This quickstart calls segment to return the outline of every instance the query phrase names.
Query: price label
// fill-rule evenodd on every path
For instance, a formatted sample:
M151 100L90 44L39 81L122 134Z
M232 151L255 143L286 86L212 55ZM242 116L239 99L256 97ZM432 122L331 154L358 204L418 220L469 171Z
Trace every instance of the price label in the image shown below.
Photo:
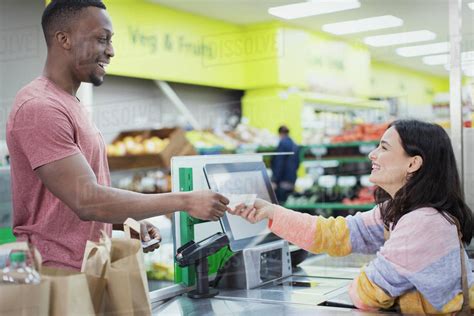
M359 152L362 154L368 154L376 148L376 145L374 144L364 144L359 146Z
M318 156L322 156L326 154L327 154L327 148L325 147L313 147L315 148L311 148L311 150L310 150L313 155Z

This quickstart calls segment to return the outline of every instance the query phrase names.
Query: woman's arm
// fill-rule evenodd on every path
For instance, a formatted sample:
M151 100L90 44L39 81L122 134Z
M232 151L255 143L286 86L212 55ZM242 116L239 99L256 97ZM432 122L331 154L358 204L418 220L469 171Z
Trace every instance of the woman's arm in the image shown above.
M341 217L333 218L325 218L321 216L313 216L293 211L277 205L272 204L263 200L258 199L253 207L247 207L240 205L231 213L239 215L253 223L260 221L264 219L269 219L269 227L274 234L313 253L320 253L325 252L332 256L344 256L354 252L375 253L383 243L383 226L380 222L376 221L380 214L377 207L371 211L363 213L359 213L355 216L346 218Z

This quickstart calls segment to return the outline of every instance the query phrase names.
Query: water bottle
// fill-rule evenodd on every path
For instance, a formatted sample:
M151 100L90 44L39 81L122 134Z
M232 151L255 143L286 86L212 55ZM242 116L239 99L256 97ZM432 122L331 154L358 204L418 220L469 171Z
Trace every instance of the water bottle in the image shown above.
M2 269L1 281L5 284L39 284L41 280L39 273L31 266L27 265L26 259L27 257L25 251L15 251L10 253L9 259L10 263L9 265Z

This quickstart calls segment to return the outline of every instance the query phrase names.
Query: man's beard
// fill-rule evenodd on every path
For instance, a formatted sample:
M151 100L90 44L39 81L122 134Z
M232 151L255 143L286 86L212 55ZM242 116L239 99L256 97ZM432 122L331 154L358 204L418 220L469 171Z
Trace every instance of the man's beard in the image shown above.
M96 76L93 74L91 74L89 78L90 82L95 86L99 86L103 83L103 79L99 78L101 77Z

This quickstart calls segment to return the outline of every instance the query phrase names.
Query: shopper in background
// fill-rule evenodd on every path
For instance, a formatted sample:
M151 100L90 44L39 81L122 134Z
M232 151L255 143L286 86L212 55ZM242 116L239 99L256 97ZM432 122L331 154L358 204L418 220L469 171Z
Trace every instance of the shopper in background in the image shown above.
M297 176L297 171L299 164L298 147L289 135L289 129L284 125L279 127L278 131L280 139L279 143L275 151L278 152L293 152L293 155L279 155L273 156L271 163L272 173L272 182L274 183L276 196L280 204L283 204L287 199L289 195L293 192Z
M184 209L194 217L207 220L217 220L227 209L228 200L223 196L209 191L147 195L111 188L105 145L102 136L90 118L85 108L75 96L81 82L89 82L97 86L101 85L104 79L106 67L114 55L112 44L113 28L104 4L97 0L57 0L50 3L43 12L42 23L48 51L43 74L23 88L17 95L7 123L7 142L10 154L13 204L13 231L19 240L27 240L37 247L43 257L44 265L80 269L86 240L98 240L102 229L111 234L112 224L121 224L128 216L139 220ZM158 228L146 222L142 222L142 234L145 241L151 238L160 239Z
M353 253L376 254L376 258L368 264L350 286L349 293L355 307L366 310L400 308L402 313L418 314L423 313L436 314L460 311L464 302L463 311L469 313L474 306L474 281L467 255L461 245L470 243L473 230L473 220L471 211L464 201L452 146L448 135L440 126L413 120L400 120L392 123L384 134L378 147L369 154L372 165L370 181L377 185L376 196L377 206L370 211L346 217L326 218L295 212L259 199L253 208L239 205L233 212L254 223L266 218L271 220L269 224L272 232L314 253L326 252L333 256L344 256ZM463 271L466 276L466 282L462 282ZM461 252L465 262L461 264Z

